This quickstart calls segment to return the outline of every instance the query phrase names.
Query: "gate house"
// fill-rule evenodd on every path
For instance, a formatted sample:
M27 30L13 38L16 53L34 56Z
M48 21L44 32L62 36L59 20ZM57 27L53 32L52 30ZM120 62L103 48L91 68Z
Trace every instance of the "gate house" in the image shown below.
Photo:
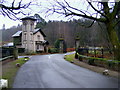
M14 41L14 45L18 48L25 48L25 51L28 52L32 52L41 51L41 52L45 51L45 48L48 42L45 40L46 35L45 35L41 29L34 29L35 25L34 24L36 20L34 17L30 16L31 17L26 17L21 19L22 21L22 29L23 30L19 31L12 36Z

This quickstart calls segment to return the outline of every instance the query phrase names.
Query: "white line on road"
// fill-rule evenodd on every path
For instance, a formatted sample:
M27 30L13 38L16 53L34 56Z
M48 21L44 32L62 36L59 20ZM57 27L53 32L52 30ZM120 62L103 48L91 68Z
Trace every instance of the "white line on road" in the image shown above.
M49 54L48 58L50 59L51 57Z
M31 58L33 56L28 57Z

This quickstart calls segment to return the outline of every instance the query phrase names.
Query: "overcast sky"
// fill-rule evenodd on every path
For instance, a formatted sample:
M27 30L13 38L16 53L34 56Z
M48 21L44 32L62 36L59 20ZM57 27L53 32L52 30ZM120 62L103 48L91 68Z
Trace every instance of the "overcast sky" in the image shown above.
M33 1L38 2L41 6L38 7L39 6L35 7L37 6L31 5L30 9L31 8L33 10L29 11L31 12L30 16L36 14L34 13L38 13L41 17L47 21L52 20L64 20L62 21L70 20L70 17L66 18L66 17L62 15L54 14L48 16L48 13L46 17L46 15L45 10L44 12L45 8L47 8L51 6L51 4L54 4L54 0L31 0ZM5 17L1 15L0 18L1 23L0 24L0 29L2 29L3 25L4 24L5 24L5 28L9 28L13 26L17 26L17 25L22 23L18 20L16 21L14 21L12 20L7 17ZM65 1L69 2L69 4L77 8L77 7L81 8L85 8L83 6L83 1L85 0L67 0ZM6 5L10 5L9 4L7 4L11 2L11 4L13 0L8 0L6 3ZM23 3L29 2L30 0L23 0ZM28 11L30 10L25 10L25 12L30 12ZM19 1L21 0L16 0L16 3ZM78 19L78 17L73 17L76 19ZM23 17L25 16L21 16L19 17ZM62 1L64 1L64 0L60 0ZM39 13L37 12L40 11ZM57 0L59 1L61 1L59 0Z
M44 13L45 8L50 7L51 4L54 4L53 0L31 0L36 2L37 2L42 6L37 7L33 5L32 4L30 8L33 10L29 11L31 12L30 16L36 14L34 13L38 13L41 17L47 21L52 20L69 20L69 18L64 18L66 17L57 14L53 14L46 17L45 11ZM17 26L18 24L22 24L21 23L19 20L15 21L12 20L7 17L8 16L5 17L1 15L0 18L0 29L2 29L3 25L4 24L5 24L5 28L9 28L13 26ZM84 6L87 6L87 2L86 4L85 2L83 6L83 1L85 0L65 0L68 1L69 3L69 4L77 8L79 8L77 7L84 9L82 8L87 8ZM8 5L14 0L7 0L6 4ZM29 2L30 0L23 0L23 3ZM19 1L21 0L16 0L16 3ZM25 12L30 12L28 11L30 10L26 10ZM25 17L23 16L19 15L21 16L19 17ZM73 18L77 18L79 17L75 17ZM64 1L64 0L60 0L62 1ZM93 12L93 10L90 11ZM39 13L37 12L40 11ZM57 0L59 1L61 1L59 0Z

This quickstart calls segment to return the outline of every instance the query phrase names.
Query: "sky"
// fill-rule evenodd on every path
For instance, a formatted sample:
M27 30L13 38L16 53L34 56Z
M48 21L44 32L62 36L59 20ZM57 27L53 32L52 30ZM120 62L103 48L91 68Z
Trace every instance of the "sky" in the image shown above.
M32 0L34 2L35 1L35 4L37 2L41 5L39 7L37 6L31 5L30 10L31 14L29 15L32 16L36 13L38 13L41 17L47 21L52 20L60 20L58 21L62 20L65 21L70 20L70 17L66 18L65 16L56 14L49 14L51 15L47 14L46 13L44 10L49 7L52 5L50 4L54 4L54 0L36 0ZM0 15L0 22L1 20L0 25L0 29L4 28L3 27L3 24L5 24L5 27L6 29L11 27L14 26L18 26L16 25L21 24L21 21L20 20L16 20L16 21L10 19L6 16ZM82 2L81 4L80 6L80 3L77 2L81 2L83 1L81 0L66 0L67 1L73 6L75 7L82 6ZM11 5L10 2L12 3L13 0L8 0L10 1L5 0L7 1L6 4L7 5ZM23 3L26 3L30 1L30 0L23 0ZM22 17L26 17L25 16L21 15L18 15L22 18ZM28 12L29 12L29 9L23 11ZM21 0L16 0L16 3L20 1ZM76 19L78 19L78 17L73 17ZM64 0L60 0L63 1L64 1Z
M23 11L27 13L29 12L30 14L30 16L32 16L36 13L38 13L41 17L47 21L52 20L61 20L65 21L70 20L69 16L67 19L65 16L63 16L56 14L49 14L51 15L46 14L45 9L46 11L46 8L50 7L53 3L54 5L54 0L33 0L32 1L35 5L37 1L40 6L31 5L30 8L29 10L29 8ZM21 21L20 20L16 20L16 21L10 19L6 16L0 15L0 29L1 29L3 28L3 24L5 24L5 27L6 29L11 27L14 26L18 26L16 25L21 24ZM84 9L82 8L86 8L87 7L84 7L88 5L84 3L84 6L83 4L84 0L67 0L65 1L69 2L69 4L77 8L79 8L77 7ZM13 0L6 0L6 4L5 2L6 5L11 5L11 4ZM21 3L26 3L32 0L22 0L24 1ZM18 17L26 17L23 15L18 15ZM20 0L16 0L15 4L16 3L17 4ZM81 18L79 17L73 17L76 19ZM93 12L92 8L90 12ZM64 1L64 0L60 0L62 1ZM59 1L61 1L59 0L57 0Z

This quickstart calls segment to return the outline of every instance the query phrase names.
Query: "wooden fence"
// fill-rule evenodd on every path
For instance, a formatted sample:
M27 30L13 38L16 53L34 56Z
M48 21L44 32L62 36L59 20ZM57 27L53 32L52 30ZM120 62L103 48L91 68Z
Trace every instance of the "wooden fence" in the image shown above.
M106 54L107 56L108 54L113 56L113 54L111 50L109 49L105 49L101 48L100 50L100 48L98 49L92 48L94 49L84 48L78 48L76 52L82 55L84 55L89 56L89 55L93 57L104 58Z
M1 57L0 58L9 57L7 56L12 56L13 54L13 48L11 47L12 48L4 47L0 47L0 51Z

